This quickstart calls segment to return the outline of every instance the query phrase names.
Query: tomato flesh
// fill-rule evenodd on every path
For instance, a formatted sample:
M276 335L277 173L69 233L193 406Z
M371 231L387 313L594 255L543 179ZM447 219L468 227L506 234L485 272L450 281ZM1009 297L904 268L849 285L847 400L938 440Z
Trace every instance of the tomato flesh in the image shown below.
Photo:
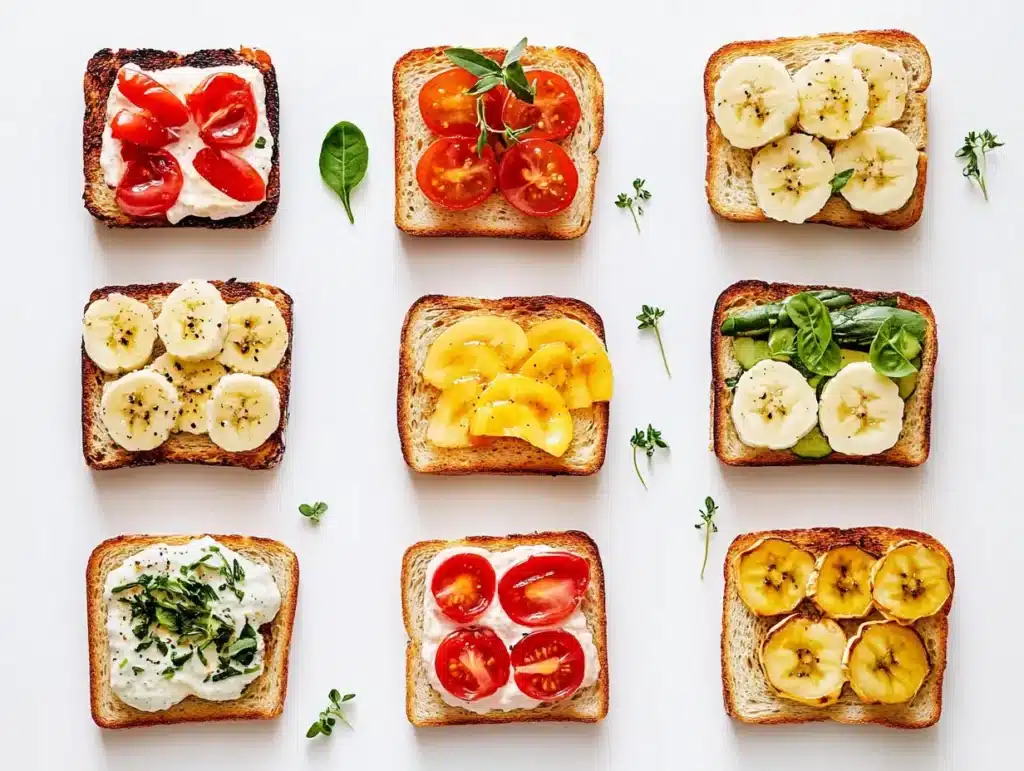
M555 73L543 70L532 70L526 73L527 80L536 90L534 102L529 104L513 96L506 100L502 113L502 120L512 128L517 129L533 126L530 131L522 135L522 139L546 139L555 140L567 137L575 128L581 118L581 107L574 91L566 79Z
M229 72L218 72L207 77L186 98L189 109L199 129L199 135L208 146L231 149L243 147L249 144L255 135L257 119L257 109L251 85L244 78Z
M532 216L552 216L565 210L571 205L578 188L578 173L571 159L559 145L547 140L528 140L517 143L508 149L502 159L498 175L499 188L508 202L519 211Z
M527 696L545 702L554 702L568 697L578 689L583 680L585 672L585 655L578 639L567 631L557 629L534 632L521 639L511 650L510 661L516 685Z
M120 208L127 214L138 217L152 217L166 213L176 201L182 189L183 175L177 160L169 152L162 150L148 150L125 144L122 150L122 157L126 163L124 172L115 192L115 198Z
M138 70L125 67L120 70L117 77L119 91L131 102L149 113L160 123L166 126L176 127L186 124L190 117L189 111L179 98L159 82Z
M457 623L467 623L482 614L489 606L494 596L497 581L494 569L488 560L480 554L466 552L453 555L440 564L433 574L431 585L432 594L443 614Z
M507 683L510 672L509 653L503 641L489 628L476 626L455 630L442 641L435 656L435 672L442 686L455 697L467 701L475 701L491 695Z
M477 81L477 77L460 68L454 68L440 73L429 80L420 90L418 100L421 115L429 130L437 135L456 137L476 136L478 132L476 106L477 96L467 93ZM502 85L482 94L486 119L491 128L502 130L501 114L507 91Z
M578 608L589 583L589 564L586 559L566 552L555 552L535 555L511 567L501 578L498 588L498 595L502 608L513 621L524 626L535 627L556 624L566 619Z
M208 182L226 195L238 201L245 202L262 201L266 196L266 185L259 173L246 161L237 155L205 146L198 152L193 160L193 167Z
M494 191L498 172L494 152L488 145L484 147L482 155L476 154L476 139L467 137L442 137L429 146L417 165L417 181L422 191L434 203L449 210L464 210L481 203Z
M124 109L116 114L112 120L111 125L112 136L119 140L155 150L179 139L177 133L165 127L147 112Z

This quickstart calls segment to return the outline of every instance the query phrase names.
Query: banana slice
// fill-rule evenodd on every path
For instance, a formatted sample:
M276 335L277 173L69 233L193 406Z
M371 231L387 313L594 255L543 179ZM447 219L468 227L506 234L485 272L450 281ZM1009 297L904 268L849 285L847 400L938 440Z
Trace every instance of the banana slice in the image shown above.
M611 363L604 343L592 329L577 320L566 317L545 320L534 325L527 332L528 345L534 360L542 347L554 343L564 343L572 353L572 375L564 388L560 388L570 409L589 407L592 402L609 401L613 395L614 381ZM532 376L523 365L519 372Z
M481 394L470 422L470 433L477 436L518 437L556 457L563 455L571 442L573 434L572 418L561 395L551 386L518 374L499 374Z
M833 153L834 168L840 172L852 169L854 173L839 192L855 210L878 214L884 214L901 208L911 197L916 187L918 172L918 151L913 142L903 133L893 128L875 127L864 130L848 140L837 143Z
M740 441L747 446L775 449L785 449L793 446L817 424L817 402L815 392L801 374L790 365L775 360L762 360L742 374L734 392L731 416Z
M868 44L858 43L839 52L838 58L849 62L862 74L868 85L868 110L863 123L863 127L880 126L888 126L897 121L903 114L909 89L909 77L900 56L886 49Z
M455 448L473 446L473 440L469 433L471 417L478 398L483 390L483 386L478 379L469 378L455 383L441 393L428 426L427 437L430 442L439 447Z
M251 297L229 306L226 338L221 351L217 358L220 363L235 371L258 375L268 374L278 367L290 342L286 323L276 303L267 298Z
M906 624L934 615L944 607L952 594L952 587L949 580L949 564L943 554L916 541L903 541L896 544L875 565L871 574L871 595L875 605L887 618Z
M861 128L868 110L869 90L864 76L847 60L842 59L834 53L819 58L807 64L793 76L798 91L800 104L799 119L800 128L807 132L829 140L845 139Z
M785 540L774 538L768 538L759 541L738 556L736 565L737 589L741 599L754 614L760 616L779 615L793 611L806 596L809 579L815 564L814 557Z
M752 160L752 185L758 205L768 218L793 223L802 223L822 209L832 194L831 181L835 174L835 168L827 147L819 140L804 134L792 134L759 150Z
M903 423L904 403L899 394L899 388L892 380L876 372L870 362L854 362L841 369L839 373L829 380L822 391L819 410L819 424L833 450L850 455L872 455L889 449L898 441Z
M109 374L115 374L136 369L144 365L151 354L156 337L156 330L152 313L146 305L139 301L119 293L113 293L90 304L83 317L83 341L87 355L103 371Z
M208 427L207 407L212 391L216 384L228 371L223 365L214 360L193 362L181 360L168 353L164 353L151 364L149 368L162 375L176 388L181 406L179 416L174 430L194 434L206 434Z
M872 606L870 586L870 575L877 558L856 546L848 545L832 549L817 559L808 587L808 597L826 614L835 619L859 618L867 615Z
M843 666L843 658L847 645L846 635L837 622L828 618L815 620L795 614L777 623L768 633L760 651L760 663L770 685L780 697L814 707L823 707L834 703L839 699L847 678Z
M208 432L211 440L221 448L231 452L247 451L261 446L274 432L280 424L280 395L275 384L266 378L240 373L233 373L223 376L213 390L208 406Z
M928 654L920 635L913 629L888 621L875 621L862 624L854 637L850 639L843 656L843 668L853 690L862 701L871 704L896 704L908 702L917 694L931 670Z
M177 391L162 375L148 369L129 373L105 385L101 399L100 418L114 442L125 450L134 451L152 450L166 441L178 418L180 407Z
M181 359L194 361L214 358L221 351L228 328L228 307L217 288L208 282L192 280L180 285L168 295L156 320L156 328L168 352Z
M455 382L468 377L475 377L488 382L497 375L515 368L528 353L527 335L516 322L503 317L488 315L466 317L449 327L434 341L428 351L423 370L423 377L428 383L443 390Z
M714 114L716 122L726 139L735 147L747 149L759 147L788 134L796 122L800 107L796 85L785 67L779 60L769 56L750 56L737 59L723 69L714 88Z

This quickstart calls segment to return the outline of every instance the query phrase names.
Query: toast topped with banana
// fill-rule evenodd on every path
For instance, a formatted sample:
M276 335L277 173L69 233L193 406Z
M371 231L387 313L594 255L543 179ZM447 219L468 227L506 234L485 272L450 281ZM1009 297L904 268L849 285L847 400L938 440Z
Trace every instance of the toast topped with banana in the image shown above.
M180 284L112 286L93 291L82 321L82 409L83 449L87 463L96 470L161 463L192 463L266 469L276 465L282 458L290 382L292 299L275 286L231 280L226 282L193 280Z

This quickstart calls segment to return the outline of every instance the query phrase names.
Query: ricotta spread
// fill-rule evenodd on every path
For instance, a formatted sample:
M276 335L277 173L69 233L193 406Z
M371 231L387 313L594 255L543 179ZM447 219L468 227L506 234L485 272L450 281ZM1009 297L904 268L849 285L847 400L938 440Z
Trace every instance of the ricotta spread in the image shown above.
M526 635L544 629L562 629L573 635L581 644L585 659L584 677L579 689L595 685L601 670L597 650L582 610L577 608L569 618L558 624L541 627L526 627L511 620L502 607L496 592L488 608L470 624L460 625L445 616L436 601L430 588L435 570L447 559L455 554L470 553L478 554L488 559L495 571L498 584L505 572L515 565L534 555L558 550L546 545L530 545L499 552L473 547L456 547L443 550L434 556L427 568L425 584L421 654L432 686L446 704L480 714L496 710L505 711L534 708L543 703L524 694L515 683L514 673L510 673L508 682L492 695L473 701L465 701L453 695L444 688L435 672L435 657L439 645L448 634L461 627L476 625L489 627L511 648Z
M166 214L168 221L174 224L191 215L218 220L248 214L261 203L236 201L211 185L193 167L193 158L205 144L198 134L198 127L193 119L176 130L180 138L162 148L172 154L180 165L183 176L183 185L178 199ZM267 183L271 171L274 139L271 133L266 111L266 91L262 73L253 66L241 65L209 68L177 67L152 71L143 70L133 64L127 64L124 68L140 70L167 88L185 103L185 97L208 76L216 72L229 72L243 78L251 84L257 109L257 123L253 141L246 147L224 152L233 152L248 162ZM106 184L115 188L123 176L125 165L121 158L121 141L112 136L110 124L114 116L123 109L136 111L140 109L122 95L115 81L108 98L100 161ZM261 148L256 146L261 137L264 141Z
M246 558L206 536L181 545L155 544L133 555L106 577L105 586L111 689L125 704L149 712L167 709L190 695L213 701L239 699L245 687L263 672L265 644L258 627L271 621L279 611L282 598L269 568ZM164 581L187 582L186 597L203 583L207 606L208 629L220 630L221 645L207 642L202 635L184 636L165 627L166 617L147 623L136 611L146 599L146 589L160 597L170 597L172 607L178 604L173 594L157 588ZM247 625L255 640L255 651L250 660L246 652L232 658L232 648L245 648L244 638ZM230 580L221 571L222 566L230 573ZM221 624L230 628L230 635Z

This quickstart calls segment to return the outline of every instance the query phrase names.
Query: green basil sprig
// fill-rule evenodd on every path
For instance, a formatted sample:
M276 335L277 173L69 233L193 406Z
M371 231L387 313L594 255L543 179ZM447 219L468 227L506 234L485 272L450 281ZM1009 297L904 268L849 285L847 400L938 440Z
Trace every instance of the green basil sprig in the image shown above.
M319 161L319 169L323 179L340 197L350 222L355 224L350 202L351 192L364 177L368 164L368 147L362 131L351 122L341 121L331 128L323 140Z
M796 347L798 356L807 369L816 374L830 376L836 374L841 367L841 354L838 346L832 339L832 326L828 309L821 300L809 293L803 292L788 299L785 306L788 315L797 328Z
M870 361L874 369L881 374L891 378L901 378L919 370L911 361L921 353L921 345L917 338L906 329L899 319L891 318L882 324L870 346L869 355Z
M528 45L525 37L509 50L501 64L472 49L464 48L447 48L444 53L452 63L477 77L477 81L468 93L477 97L503 84L518 98L530 104L534 102L535 90L528 82L520 60Z

